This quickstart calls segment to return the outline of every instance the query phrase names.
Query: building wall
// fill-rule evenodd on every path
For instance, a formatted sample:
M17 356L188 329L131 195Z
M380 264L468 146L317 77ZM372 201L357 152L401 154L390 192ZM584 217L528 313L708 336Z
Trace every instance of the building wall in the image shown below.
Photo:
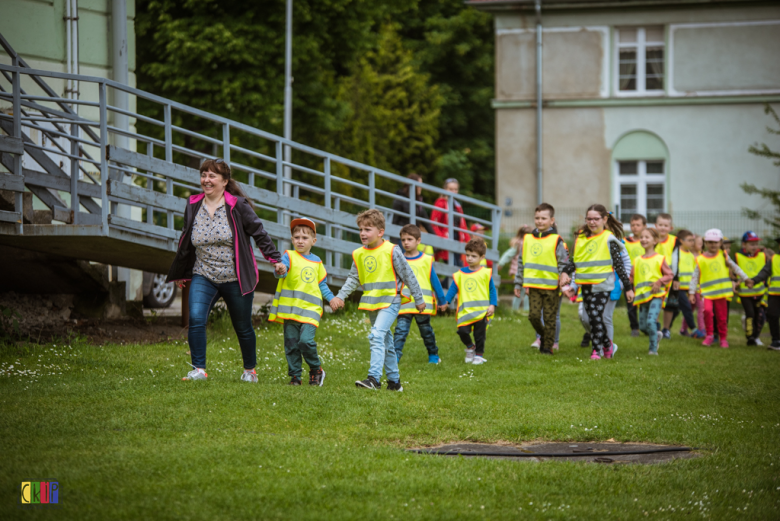
M771 139L764 128L772 122L762 112L767 101L780 111L780 6L753 7L742 5L737 8L703 6L695 9L654 9L588 10L566 13L545 13L543 39L543 130L544 198L559 207L585 206L593 202L615 205L613 147L620 137L632 131L645 130L658 136L668 148L666 206L669 211L730 210L761 204L756 196L748 196L738 187L742 181L780 190L780 177L772 162L747 153L748 146ZM534 17L500 12L496 16L496 82L497 192L502 206L522 208L536 205L535 42ZM615 40L617 27L657 25L665 26L665 90L657 95L631 96L618 92Z

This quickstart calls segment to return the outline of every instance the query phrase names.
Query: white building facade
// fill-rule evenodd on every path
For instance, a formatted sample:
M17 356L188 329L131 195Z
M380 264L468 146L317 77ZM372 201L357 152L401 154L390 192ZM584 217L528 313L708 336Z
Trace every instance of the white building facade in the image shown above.
M741 190L742 182L780 191L780 170L770 161L748 153L748 147L759 142L773 143L765 128L774 122L764 112L767 103L780 113L780 5L776 2L627 1L549 0L542 2L542 198L562 210L562 221L582 222L580 214L589 204L600 203L615 211L626 223L631 213L643 213L651 219L660 212L673 213L676 224L702 232L704 227L719 226L732 235L752 224L740 216L741 208L768 209L768 203ZM469 3L495 15L496 61L496 192L506 210L507 227L529 220L537 202L536 15L532 0L505 1L477 0ZM766 226L756 220L753 229Z

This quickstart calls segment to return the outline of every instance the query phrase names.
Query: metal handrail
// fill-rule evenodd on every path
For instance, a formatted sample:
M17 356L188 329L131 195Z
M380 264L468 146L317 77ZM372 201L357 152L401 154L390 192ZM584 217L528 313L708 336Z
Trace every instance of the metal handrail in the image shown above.
M143 168L119 166L106 156L110 135L124 135L147 145L149 157L154 146L164 150L166 162L172 163L174 152L197 158L217 157L217 148L222 146L222 155L236 171L245 172L252 187L256 176L269 180L277 179L276 194L283 195L289 187L298 198L301 190L318 200L324 196L324 203L313 202L324 209L339 208L341 203L349 203L360 208L376 208L386 214L404 217L413 223L424 222L447 229L449 237L454 237L454 232L472 233L457 224L461 217L490 226L495 232L490 236L479 233L472 234L484 238L489 242L489 257L496 261L501 212L497 206L468 196L456 195L446 190L301 144L291 140L104 78L33 69L26 66L0 65L3 77L13 80L13 97L4 92L2 99L13 100L15 116L25 105L29 112L11 119L49 135L59 150L28 143L26 147L59 155L71 162L72 166L83 171L82 162L99 165L103 231L108 233L112 203L126 204L147 209L147 219L137 232L141 234L149 232L154 212L168 214L166 229L173 230L172 216L180 213L165 205L152 204L161 200L150 196L134 202L121 197L109 196L106 190L109 169L146 179L144 190L155 193L173 195L173 186L181 186L191 190L196 188L163 174L143 173ZM81 105L99 108L99 121L75 114L67 105L75 101L56 96L41 78L65 79L97 84L100 97L99 103L84 101ZM107 91L109 87L161 105L164 117L163 121L107 104ZM210 123L222 126L222 140L173 124L172 110L205 119ZM119 114L164 128L164 140L109 125L109 113ZM276 157L230 143L231 129L269 141L276 152ZM323 161L322 170L284 160L280 152L283 146ZM194 138L214 147L212 155L173 143L174 132ZM326 215L312 215L326 227L326 234L339 238L342 231L355 232L345 225L343 216L337 223ZM229 159L232 152L276 164L276 174ZM492 214L492 220L456 213L453 203L456 199L460 203L482 208ZM437 246L450 252L450 265L463 247L458 241L437 236L433 241ZM417 187L448 200L446 209L416 200ZM31 77L50 97L23 93L18 80L23 75ZM334 174L334 163L368 175L368 184ZM407 186L411 197L377 188L377 177ZM447 214L447 224L416 216L417 205ZM409 212L387 208L376 200L409 201ZM334 182L365 191L356 197L334 191L331 187ZM301 173L323 180L324 186L284 175L284 171ZM276 208L278 225L294 210L289 207ZM93 159L81 148L91 146L100 149L100 157ZM78 184L71 182L71 201L79 201ZM53 109L30 101L55 102L63 111ZM66 139L71 143L69 154L54 138ZM40 127L37 122L52 124L58 131ZM256 200L260 208L267 210L275 209ZM166 192L158 192L159 183L165 184ZM397 227L388 223L387 228L397 233ZM61 126L71 127L70 135ZM75 128L84 130L81 138Z

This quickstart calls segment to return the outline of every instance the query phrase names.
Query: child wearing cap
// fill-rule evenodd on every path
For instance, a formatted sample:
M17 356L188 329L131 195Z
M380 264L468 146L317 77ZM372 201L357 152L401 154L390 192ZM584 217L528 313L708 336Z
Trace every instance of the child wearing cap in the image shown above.
M334 311L343 304L335 299L326 282L327 273L319 257L311 253L311 248L317 242L315 222L307 218L298 218L291 221L291 238L294 249L284 252L280 261L288 268L285 275L275 275L279 279L268 321L284 323L284 345L290 379L289 385L301 386L302 358L309 367L309 386L322 386L325 378L325 372L322 368L317 352L315 336L323 310L323 299L329 302Z
M689 288L689 299L691 303L695 302L696 287L700 287L702 299L704 300L704 312L706 335L702 345L711 346L714 342L715 327L717 326L721 348L729 348L727 337L728 332L727 325L728 301L733 295L733 287L729 272L730 268L748 288L753 288L753 281L749 279L738 265L730 259L727 252L722 249L723 233L718 229L710 229L705 233L704 238L705 251L697 258Z
M768 293L766 313L772 339L769 349L773 350L780 351L780 254L774 254L766 263L759 273L751 279L755 284L768 283L767 293ZM774 240L780 244L780 237Z
M745 332L748 346L763 345L759 337L765 321L765 309L766 303L764 297L768 287L762 282L749 288L743 283L739 284L737 291L745 313ZM756 233L749 231L742 236L742 248L736 255L736 262L748 277L755 278L768 263L766 253L759 251L760 239Z

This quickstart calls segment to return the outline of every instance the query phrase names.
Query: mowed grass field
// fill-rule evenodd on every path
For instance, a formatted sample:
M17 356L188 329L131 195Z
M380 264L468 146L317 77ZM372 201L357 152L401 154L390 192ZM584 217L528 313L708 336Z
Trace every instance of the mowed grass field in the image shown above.
M541 356L528 346L534 338L527 318L502 311L489 328L484 366L465 366L453 316L433 319L443 361L439 366L430 365L415 326L400 364L404 392L356 390L353 382L366 376L369 357L365 316L356 312L326 317L317 334L327 376L324 387L288 387L280 325L258 327L259 385L242 383L240 351L230 325L221 320L210 332L207 382L181 382L190 362L183 343L93 346L77 339L45 345L5 345L0 351L0 519L396 519L779 519L780 511L780 353L745 345L736 314L731 316L731 349L708 348L677 335L661 344L659 357L647 357L647 339L630 337L624 307L615 312L618 353L614 360L590 361L590 351L579 347L582 331L573 305L564 304L560 352L553 357ZM406 448L460 441L520 443L535 440L586 441L609 440L700 446L701 458L651 465L511 461L418 455L405 452ZM56 480L60 483L59 510L19 508L20 482Z

